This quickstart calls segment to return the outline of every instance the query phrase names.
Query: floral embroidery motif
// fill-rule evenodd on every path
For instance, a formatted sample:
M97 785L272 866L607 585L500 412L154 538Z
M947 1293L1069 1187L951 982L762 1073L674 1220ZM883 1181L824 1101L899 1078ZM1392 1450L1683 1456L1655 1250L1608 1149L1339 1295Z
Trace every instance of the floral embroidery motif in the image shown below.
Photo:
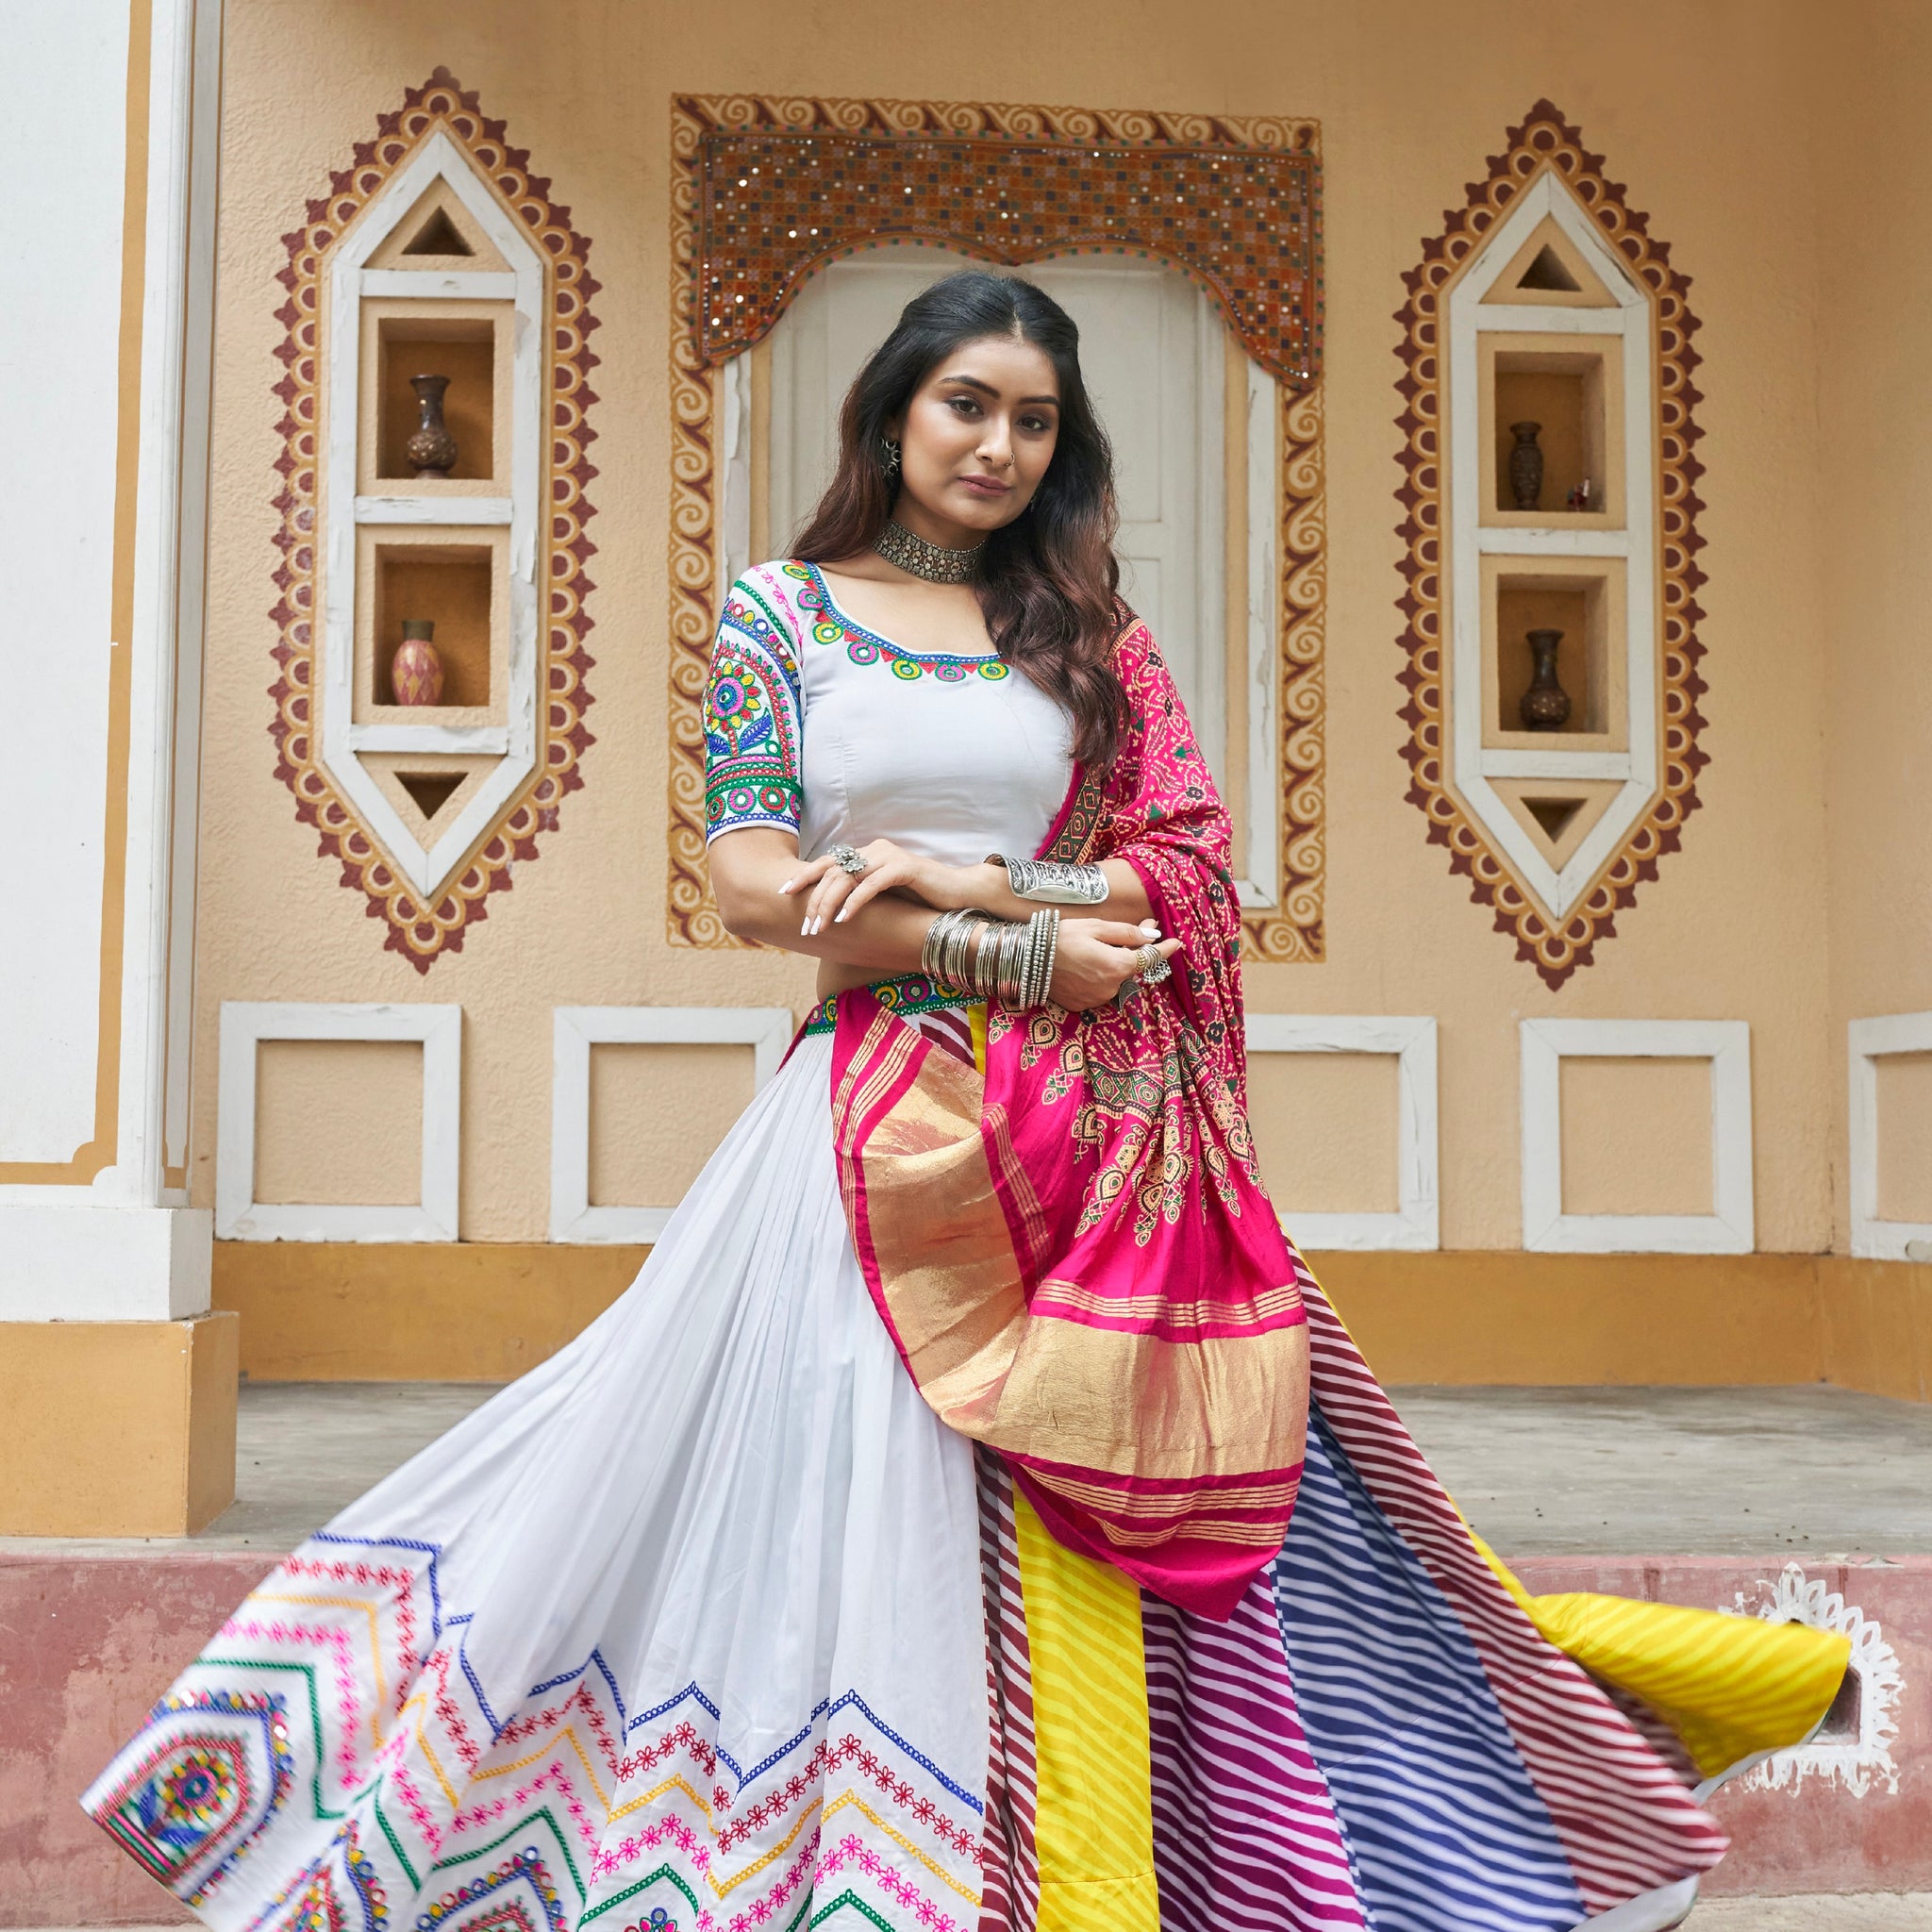
M787 562L784 572L801 583L794 596L799 608L811 621L811 638L822 646L844 643L849 660L863 667L885 661L893 675L910 683L929 675L941 684L961 684L976 676L991 683L1004 680L1011 675L1011 665L993 655L960 656L913 653L853 623L838 609L815 565Z
M751 578L744 578L732 588L714 646L704 710L707 765L707 838L746 824L768 824L795 832L802 815L799 673L787 627L759 596Z

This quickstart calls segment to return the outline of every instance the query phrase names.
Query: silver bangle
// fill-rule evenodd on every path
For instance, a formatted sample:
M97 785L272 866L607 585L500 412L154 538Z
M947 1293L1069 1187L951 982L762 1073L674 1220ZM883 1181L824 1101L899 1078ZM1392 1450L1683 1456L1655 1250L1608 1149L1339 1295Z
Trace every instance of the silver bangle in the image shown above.
M1060 918L1059 908L1050 906L1024 921L1007 922L980 908L956 908L940 913L929 926L922 948L921 972L938 986L992 1000L1016 1010L1044 1005L1051 983Z
M1083 906L1102 904L1108 896L1108 884L1101 866L1008 857L994 853L985 862L1001 866L1008 871L1009 888L1017 898L1047 904Z
M1057 908L1046 915L1050 920L1046 934L1044 958L1040 977L1038 1005L1048 1004L1057 957L1057 948L1060 916Z

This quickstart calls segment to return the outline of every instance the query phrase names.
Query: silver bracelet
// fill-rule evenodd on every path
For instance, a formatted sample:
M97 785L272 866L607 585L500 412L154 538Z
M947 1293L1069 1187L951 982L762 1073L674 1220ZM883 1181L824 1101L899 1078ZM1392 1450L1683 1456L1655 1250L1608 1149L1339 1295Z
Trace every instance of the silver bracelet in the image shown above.
M985 862L1004 867L1008 871L1009 887L1016 897L1044 904L1084 906L1100 904L1108 897L1108 884L1101 866L1023 858L991 854Z
M1058 907L1048 907L1023 922L1006 922L980 908L957 908L941 912L929 926L922 948L921 972L938 986L992 1000L1016 1010L1044 1005L1051 983L1060 916Z

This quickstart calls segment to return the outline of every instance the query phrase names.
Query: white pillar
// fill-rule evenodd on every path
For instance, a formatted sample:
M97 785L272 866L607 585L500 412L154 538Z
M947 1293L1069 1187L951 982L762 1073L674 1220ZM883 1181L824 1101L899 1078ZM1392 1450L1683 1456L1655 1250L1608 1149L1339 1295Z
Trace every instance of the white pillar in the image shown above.
M186 1167L205 514L220 69L220 0L0 0L0 113L14 171L7 247L0 258L0 817L15 833L0 898L0 1322L180 1321L208 1308L211 1217L187 1206Z

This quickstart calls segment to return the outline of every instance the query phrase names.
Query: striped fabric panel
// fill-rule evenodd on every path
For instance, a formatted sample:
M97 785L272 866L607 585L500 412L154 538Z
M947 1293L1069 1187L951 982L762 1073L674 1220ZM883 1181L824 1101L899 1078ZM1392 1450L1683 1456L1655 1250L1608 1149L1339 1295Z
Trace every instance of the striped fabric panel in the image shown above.
M1011 1477L998 1456L981 1446L976 1450L982 1570L986 1609L990 1713L990 1753L985 1826L980 1932L1035 1932L1039 1911L1039 1875L1035 1838L1036 1770L1030 1657L1021 1586Z
M1162 1932L1308 1932L1368 1927L1329 1790L1301 1728L1269 1576L1262 1574L1225 1624L1203 1619L1142 1593L1152 1756L1152 1805Z
M1470 1534L1318 1286L1303 1268L1299 1272L1310 1325L1312 1392L1339 1449L1380 1513L1466 1631L1539 1797L1546 1808L1584 1901L1592 1912L1714 1866L1727 1845L1722 1830L1696 1805L1674 1774L1579 1668L1541 1636L1491 1573ZM1353 1839L1355 1821L1338 1789L1338 1802Z
M1464 1629L1341 1454L1319 1408L1311 1407L1303 1489L1290 1535L1274 1568L1275 1598L1303 1721L1344 1827L1375 1932L1545 1932L1579 1922L1584 1907L1570 1867Z
M1023 1490L1015 1498L1015 1527L1031 1670L1036 1728L1036 1837L1041 1887L1039 1932L1160 1932L1152 1834L1147 1691L1140 1589L1117 1568L1066 1548L1051 1536Z

